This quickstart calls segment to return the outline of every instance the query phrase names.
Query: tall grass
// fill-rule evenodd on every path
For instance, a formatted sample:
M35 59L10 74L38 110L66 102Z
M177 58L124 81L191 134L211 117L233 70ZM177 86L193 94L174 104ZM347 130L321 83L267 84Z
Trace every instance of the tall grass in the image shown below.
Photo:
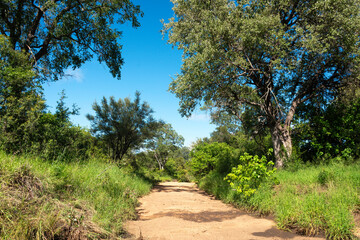
M244 200L229 187L219 174L211 173L200 181L199 186L205 190L228 202L256 211L261 214L271 214L275 217L278 227L285 230L290 230L294 229L301 234L308 235L325 234L328 239L353 239L355 230L354 214L360 210L360 164L355 164L347 166L342 164L334 164L326 166L317 166L303 167L296 171L280 170L275 175L281 184L274 186L264 183L250 199Z
M127 219L135 217L135 208L138 197L149 192L151 187L150 183L137 176L119 168L115 165L108 164L94 159L87 162L77 163L49 162L30 157L20 157L10 156L0 152L0 239L27 239L34 238L41 239L52 238L62 233L62 237L66 234L85 234L87 238L111 238L122 234L122 223Z

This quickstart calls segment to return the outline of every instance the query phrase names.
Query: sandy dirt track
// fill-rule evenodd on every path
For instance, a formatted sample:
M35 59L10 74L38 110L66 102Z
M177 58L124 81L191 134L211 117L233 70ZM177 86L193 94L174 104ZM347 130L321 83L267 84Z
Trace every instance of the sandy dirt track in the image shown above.
M256 217L214 199L202 191L196 188L195 184L191 183L168 182L162 183L154 188L150 194L140 199L140 207L138 208L139 220L127 222L124 228L128 231L130 239L171 240L227 240L244 239L248 240L255 239L290 239L294 240L307 239L323 239L321 238L315 238L305 237L278 230L274 221L269 219Z

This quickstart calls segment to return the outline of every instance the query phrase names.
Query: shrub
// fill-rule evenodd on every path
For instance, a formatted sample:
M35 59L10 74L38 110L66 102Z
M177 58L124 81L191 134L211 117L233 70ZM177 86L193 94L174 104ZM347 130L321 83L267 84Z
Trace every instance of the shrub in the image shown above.
M191 159L191 167L194 174L197 179L203 177L209 173L210 171L215 170L221 173L225 174L229 172L234 165L233 161L234 159L232 155L233 148L229 146L225 143L219 143L215 142L210 144L206 143L201 144L196 146L194 150L190 153Z
M243 197L247 198L251 197L265 180L270 179L276 184L276 179L272 177L277 168L269 169L275 164L271 161L267 162L266 156L262 156L260 159L257 155L253 156L246 153L240 157L240 164L232 169L231 173L228 174L225 178L230 184L231 187L235 188L237 192L241 194Z
M331 172L327 170L323 169L319 172L319 173L317 177L317 182L323 186L324 186L330 182L330 181L334 180L334 174Z

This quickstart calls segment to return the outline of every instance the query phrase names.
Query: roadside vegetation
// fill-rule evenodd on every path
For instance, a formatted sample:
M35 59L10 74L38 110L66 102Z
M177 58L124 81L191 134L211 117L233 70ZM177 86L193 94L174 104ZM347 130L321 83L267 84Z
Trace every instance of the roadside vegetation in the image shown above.
M229 185L224 179L224 175L214 172L203 178L198 183L199 187L209 193L226 202L247 210L265 216L269 215L273 216L279 228L288 231L294 231L299 234L308 236L323 235L330 239L357 239L359 233L360 193L360 168L358 163L347 165L339 163L327 165L311 166L301 165L301 169L295 170L279 170L272 176L276 179L275 183L271 181L264 181L251 197L245 197L234 188ZM353 234L357 233L357 237Z
M344 131L331 124L331 121L345 121L351 111L351 119L358 119L360 111L352 111L359 102L354 102L341 110L343 114L339 115L330 110L317 115L316 119L321 119L321 124L330 128L313 129L311 133L320 136L326 132L331 131L331 137L312 137L312 144L308 144L308 140L300 140L309 138L309 132L303 123L294 126L294 138L298 139L295 144L299 150L293 154L293 158L287 160L286 165L281 169L274 168L274 159L268 134L266 130L257 135L248 134L243 128L236 128L226 117L213 119L216 123L222 122L210 138L201 139L194 145L190 154L191 158L186 166L200 188L226 202L260 215L269 215L273 216L279 228L288 231L293 231L306 236L320 235L330 239L358 239L360 227L359 221L360 211L360 165L358 157L359 138L352 138L353 147L344 148L343 144L350 134L359 134L358 121L347 122L350 131ZM308 151L314 151L313 157L309 159ZM313 120L308 123L311 127L312 122L318 120ZM331 106L337 106L336 102ZM255 144L259 141L263 144Z
M118 168L115 164L110 164L96 160L91 160L81 163L66 163L59 161L51 162L32 157L10 155L0 152L0 183L1 187L0 196L0 239L82 239L86 238L93 239L107 239L119 237L123 233L122 226L124 220L135 218L135 208L138 197L149 192L152 185L147 181L134 174Z
M199 139L190 148L184 147L184 138L177 133L170 124L154 118L152 108L135 93L135 98L117 99L107 96L92 105L94 112L87 115L92 128L85 129L70 122L70 116L78 114L77 106L67 107L65 92L61 92L55 112L49 111L42 93L42 84L61 79L70 67L76 69L94 56L101 62L105 62L114 78L120 78L122 46L118 44L121 32L115 29L114 18L119 24L130 21L133 27L139 27L140 8L129 1L86 1L79 5L71 1L23 1L10 0L1 2L0 33L0 239L113 239L123 236L122 222L135 217L137 198L149 192L153 183L175 179L182 181L195 181L203 189L224 201L260 214L274 216L279 228L310 236L320 234L329 239L354 239L359 234L360 210L360 70L359 1L317 1L261 0L173 1L175 17L163 22L163 33L168 42L184 52L181 73L170 83L170 91L180 99L180 115L189 117L198 106L209 112L216 129L209 138Z

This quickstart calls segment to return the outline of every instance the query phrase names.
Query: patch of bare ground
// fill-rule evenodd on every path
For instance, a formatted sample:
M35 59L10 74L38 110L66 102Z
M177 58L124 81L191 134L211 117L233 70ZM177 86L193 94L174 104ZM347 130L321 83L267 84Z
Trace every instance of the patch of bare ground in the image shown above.
M324 239L319 237L304 237L289 232L285 232L277 229L274 221L269 218L261 218L255 215L250 214L223 203L219 200L216 200L200 190L192 183L167 182L159 184L150 194L140 199L140 207L138 207L138 219L134 221L130 221L126 223L125 228L128 233L128 238L132 239L167 240L184 240L188 239L205 240L220 240L245 239L249 240L254 239L291 239L295 240L306 239Z

